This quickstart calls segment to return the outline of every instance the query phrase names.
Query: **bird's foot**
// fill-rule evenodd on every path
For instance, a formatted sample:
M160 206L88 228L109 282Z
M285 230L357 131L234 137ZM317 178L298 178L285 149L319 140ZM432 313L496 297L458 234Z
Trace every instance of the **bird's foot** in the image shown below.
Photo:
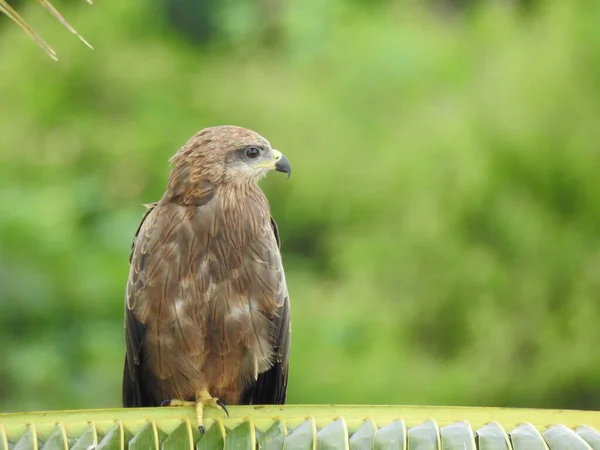
M224 403L219 399L211 396L206 389L196 395L197 401L185 401L176 399L166 400L161 403L161 406L195 406L197 421L199 432L203 435L205 431L204 424L204 406L210 406L218 409L222 409L229 417L229 413Z
M197 395L197 402L195 403L198 428L201 434L204 434L205 430L204 425L204 406L210 406L218 409L222 409L229 417L229 413L224 403L220 399L213 397L209 394L208 390L205 389Z

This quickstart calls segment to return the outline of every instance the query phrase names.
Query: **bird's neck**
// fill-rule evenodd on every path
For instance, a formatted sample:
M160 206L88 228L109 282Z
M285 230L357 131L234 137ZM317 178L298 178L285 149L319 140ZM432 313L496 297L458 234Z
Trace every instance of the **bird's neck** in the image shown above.
M214 212L219 218L224 230L229 230L227 236L229 242L238 247L258 238L270 227L270 212L267 198L258 186L248 186L242 189L238 186L221 185L216 191L213 201L217 202L214 206Z
M218 200L220 201L223 211L236 211L242 209L250 204L255 205L263 213L269 213L269 207L267 199L260 187L255 183L241 183L239 184L224 184L218 187L215 193Z

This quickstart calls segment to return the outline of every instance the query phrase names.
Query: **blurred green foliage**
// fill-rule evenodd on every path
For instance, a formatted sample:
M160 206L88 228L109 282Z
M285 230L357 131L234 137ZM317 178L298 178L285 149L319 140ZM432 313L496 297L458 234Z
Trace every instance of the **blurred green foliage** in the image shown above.
M219 124L237 124L259 131L288 156L295 170L290 181L273 174L263 183L280 229L293 307L292 363L289 392L290 403L392 403L600 408L600 361L596 353L600 340L600 125L600 2L548 1L525 13L501 2L481 2L461 15L429 11L408 0L380 2L292 0L281 14L277 45L266 45L261 14L230 2L219 15L225 33L199 48L172 29L159 6L140 0L55 4L96 49L88 50L32 2L22 13L59 53L60 63L51 62L16 26L0 26L0 411L119 406L123 355L123 299L131 240L146 204L161 198L168 173L167 159L198 129Z

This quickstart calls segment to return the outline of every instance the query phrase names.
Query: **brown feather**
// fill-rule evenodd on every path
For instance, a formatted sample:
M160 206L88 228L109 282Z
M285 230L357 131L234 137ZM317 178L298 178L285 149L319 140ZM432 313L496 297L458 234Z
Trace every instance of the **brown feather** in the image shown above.
M275 367L281 371L282 350L285 354L285 380L287 380L287 352L289 348L289 325L283 341L280 335L282 317L287 317L287 290L276 233L266 198L254 180L232 175L225 164L227 152L247 144L268 145L267 141L250 131L233 127L221 127L202 131L179 151L172 160L174 166L165 195L144 217L133 245L126 299L127 355L124 377L124 406L152 406L169 399L192 400L203 388L227 403L236 403L245 399L248 382L259 383L258 377ZM279 349L279 341L285 342L284 349Z

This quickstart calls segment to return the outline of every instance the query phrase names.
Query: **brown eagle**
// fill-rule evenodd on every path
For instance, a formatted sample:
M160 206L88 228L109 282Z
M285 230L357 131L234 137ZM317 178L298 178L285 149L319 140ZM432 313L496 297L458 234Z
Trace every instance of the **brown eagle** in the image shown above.
M289 161L264 138L250 130L234 126L220 126L200 130L170 159L173 166L166 191L160 201L149 206L136 233L132 248L125 309L126 349L122 398L124 407L195 405L199 429L203 432L203 405L219 406L226 411L225 404L284 404L286 397L291 326L289 298L281 259L277 226L270 214L268 202L257 182L271 170L292 174Z

